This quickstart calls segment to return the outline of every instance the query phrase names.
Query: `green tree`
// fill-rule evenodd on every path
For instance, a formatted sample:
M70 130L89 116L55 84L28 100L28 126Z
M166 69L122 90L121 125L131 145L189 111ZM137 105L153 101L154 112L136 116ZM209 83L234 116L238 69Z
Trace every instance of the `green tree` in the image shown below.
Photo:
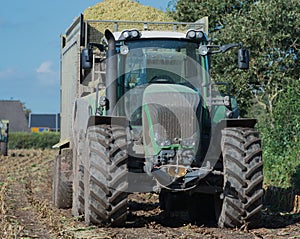
M270 125L270 120L266 119L260 126L260 128L264 146L264 154L265 162L264 167L266 183L273 185L279 185L282 187L290 187L293 182L295 188L300 189L300 173L299 171L300 165L300 93L299 80L289 79L287 82L287 86L279 93L274 102L273 122Z
M225 18L226 24L220 33L220 39L222 42L226 39L231 39L231 41L242 42L246 47L250 48L252 60L250 69L247 73L247 79L242 79L248 81L250 88L254 94L256 102L273 118L273 110L274 102L279 93L285 90L290 78L295 80L299 79L299 56L300 33L299 29L300 25L300 2L297 0L286 1L282 0L265 0L252 5L247 15L236 13L228 14ZM221 66L218 61L215 69L218 73L218 68ZM229 78L234 78L233 73ZM239 80L235 77L234 81Z
M285 0L240 1L210 0L212 1L194 0L178 0L175 5L175 9L171 14L179 21L194 21L204 16L209 16L210 32L215 44L223 44L233 42L239 42L251 50L251 65L249 71L243 72L237 69L236 56L232 52L211 56L212 64L211 75L214 80L219 81L226 81L231 82L233 93L237 96L241 110L242 115L245 115L252 104L256 103L257 107L261 107L263 111L269 113L273 118L273 105L274 101L280 92L284 89L287 84L286 78L299 79L299 67L300 17L300 2L297 0L283 1Z
M221 28L224 24L224 17L228 14L239 12L247 12L250 6L256 0L212 0L208 1L202 0L180 0L176 1L174 0L169 2L168 11L173 18L178 21L184 21L193 22L199 19L204 16L208 16L209 18L210 31L212 32Z
M300 0L294 0L287 1L283 0L238 1L241 5L231 1L214 0L210 1L199 1L177 0L173 14L179 21L193 21L207 15L210 17L210 31L214 44L224 44L234 42L241 42L245 48L250 49L251 55L250 69L246 71L241 71L236 67L237 63L233 50L224 54L212 55L211 60L211 77L216 81L226 81L230 83L233 95L237 96L242 115L252 116L259 119L259 127L263 141L263 150L265 174L265 183L285 187L290 186L293 176L300 183L300 172L296 173L296 168L300 169L300 125L300 67L299 63L300 55L299 51L300 37Z
M30 110L32 109L28 109L26 106L26 104L22 102L23 110L25 114L25 116L28 122L29 120L29 118L32 111Z

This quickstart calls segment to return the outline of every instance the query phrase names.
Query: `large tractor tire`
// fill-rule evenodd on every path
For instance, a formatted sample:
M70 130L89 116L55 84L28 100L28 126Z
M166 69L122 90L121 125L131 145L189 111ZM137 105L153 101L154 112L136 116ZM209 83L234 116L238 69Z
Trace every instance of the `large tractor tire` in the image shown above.
M72 214L77 217L83 215L84 213L84 203L85 205L84 196L84 166L77 160L74 165L75 167L73 173L74 173L73 188L73 194L72 199L73 197L72 210Z
M0 142L0 155L8 156L6 155L8 155L8 143L6 142Z
M240 227L244 226L249 227L253 227L258 224L262 206L263 190L262 186L263 180L263 171L262 152L258 132L251 128L225 128L222 132L222 149L224 172L224 186L223 201L218 220L218 225L221 227Z
M72 165L70 161L71 160L67 152L68 151L63 150L62 154L58 155L54 162L53 178L52 193L52 199L53 203L57 208L66 209L71 208L72 204L72 181L70 180L71 176L71 169Z
M128 199L127 187L128 189L127 175L128 171L127 166L128 157L127 150L126 133L124 127L111 125L99 125L89 127L88 130L86 140L86 152L84 174L85 206L85 222L88 224L109 224L114 226L118 226L124 224L127 216Z
M85 139L78 143L74 150L73 159L73 193L72 213L75 217L82 216L84 213L84 207L85 203L84 198L84 161L83 157L85 154Z

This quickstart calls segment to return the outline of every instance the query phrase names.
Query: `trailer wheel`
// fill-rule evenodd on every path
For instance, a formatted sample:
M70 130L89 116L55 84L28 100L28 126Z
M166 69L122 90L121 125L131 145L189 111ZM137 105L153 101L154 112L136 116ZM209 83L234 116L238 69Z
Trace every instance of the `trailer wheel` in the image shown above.
M86 157L84 173L85 207L85 222L88 224L110 224L115 226L124 224L127 216L127 208L128 204L127 200L128 194L127 192L128 184L126 179L128 170L127 169L127 160L128 162L127 150L126 133L124 127L111 125L96 125L88 128L86 140Z
M84 203L85 205L84 198L84 159L85 143L85 139L82 135L78 138L80 139L74 147L73 154L73 185L73 197L72 210L72 214L76 217L80 216L84 214Z
M1 155L7 156L8 154L8 149L7 144L9 143L5 142L0 142L1 151Z
M61 155L58 155L56 159L54 161L53 180L52 189L52 200L54 205L58 208L67 209L71 207L72 205L72 181L68 180L66 176L62 173L61 162Z
M222 132L222 149L224 172L224 185L223 200L218 221L218 225L221 227L239 227L243 226L250 227L254 227L258 223L262 206L263 188L262 189L263 177L263 171L262 152L258 132L251 128L225 128Z
M75 165L74 171L73 188L73 196L72 211L73 215L77 217L83 215L84 213L84 170L84 166L76 160Z

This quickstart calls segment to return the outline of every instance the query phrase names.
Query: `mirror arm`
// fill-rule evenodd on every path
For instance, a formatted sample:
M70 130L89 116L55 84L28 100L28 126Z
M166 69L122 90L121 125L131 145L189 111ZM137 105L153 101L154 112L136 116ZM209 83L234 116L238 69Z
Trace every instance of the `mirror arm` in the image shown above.
M207 47L210 49L214 48L218 48L218 50L210 51L208 51L208 54L216 54L222 52L219 45L208 45Z
M232 43L234 44L229 44L221 46L220 48L221 52L225 52L234 47L238 47L241 48L242 46L242 44L240 43Z
M231 43L233 44L221 45L223 46L216 45L212 45L206 46L211 49L214 48L218 48L218 50L210 51L207 53L210 54L225 53L226 52L230 49L235 47L242 48L243 48L243 47L242 43Z

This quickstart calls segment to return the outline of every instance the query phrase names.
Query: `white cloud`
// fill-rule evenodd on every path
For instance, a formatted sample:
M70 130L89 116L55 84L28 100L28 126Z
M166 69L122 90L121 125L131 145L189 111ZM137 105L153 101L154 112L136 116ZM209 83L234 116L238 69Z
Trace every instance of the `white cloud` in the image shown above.
M37 78L39 82L42 86L55 86L59 84L59 76L58 72L53 69L53 63L50 61L46 61L42 63L41 63L39 67L36 69L37 77Z
M53 73L54 71L52 69L53 63L50 61L46 61L42 63L41 64L36 70L37 73L44 73L48 74L49 73Z

